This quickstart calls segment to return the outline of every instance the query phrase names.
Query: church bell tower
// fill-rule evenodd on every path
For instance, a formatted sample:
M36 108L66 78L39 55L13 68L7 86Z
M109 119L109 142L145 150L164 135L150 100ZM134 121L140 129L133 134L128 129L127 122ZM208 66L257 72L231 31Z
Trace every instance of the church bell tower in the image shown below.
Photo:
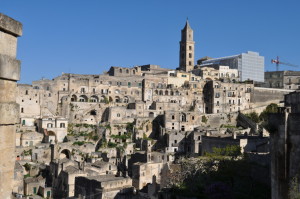
M181 70L188 72L194 69L194 46L195 42L193 40L193 31L190 26L188 21L187 19L185 26L181 31L180 51L179 68Z

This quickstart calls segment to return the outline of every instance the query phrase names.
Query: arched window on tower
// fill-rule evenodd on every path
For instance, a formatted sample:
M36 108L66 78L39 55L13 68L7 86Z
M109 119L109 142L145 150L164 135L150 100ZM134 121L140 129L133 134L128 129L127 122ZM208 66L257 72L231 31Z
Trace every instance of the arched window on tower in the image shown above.
M181 116L181 120L182 122L186 122L186 114L183 113Z

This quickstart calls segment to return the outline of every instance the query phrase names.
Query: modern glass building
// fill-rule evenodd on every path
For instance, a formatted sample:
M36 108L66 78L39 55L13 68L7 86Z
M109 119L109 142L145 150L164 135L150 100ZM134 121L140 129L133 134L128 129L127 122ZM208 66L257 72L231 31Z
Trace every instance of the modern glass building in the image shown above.
M264 57L259 55L259 53L250 51L246 52L248 53L242 53L238 55L231 56L212 59L207 60L203 61L202 62L203 65L212 64L216 64L228 66L232 69L238 69L239 73L240 81L251 80L253 80L257 82L264 82Z

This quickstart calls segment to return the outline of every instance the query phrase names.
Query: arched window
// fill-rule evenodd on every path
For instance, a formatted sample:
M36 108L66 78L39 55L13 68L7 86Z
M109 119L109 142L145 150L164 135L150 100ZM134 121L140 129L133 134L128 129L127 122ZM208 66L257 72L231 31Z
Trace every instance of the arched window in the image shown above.
M127 75L129 72L129 70L127 68L126 71Z
M122 73L122 69L119 69L119 72Z
M186 122L186 114L183 113L181 116L181 120L182 122Z
M126 96L125 96L123 101L124 103L128 103L129 102L129 98Z

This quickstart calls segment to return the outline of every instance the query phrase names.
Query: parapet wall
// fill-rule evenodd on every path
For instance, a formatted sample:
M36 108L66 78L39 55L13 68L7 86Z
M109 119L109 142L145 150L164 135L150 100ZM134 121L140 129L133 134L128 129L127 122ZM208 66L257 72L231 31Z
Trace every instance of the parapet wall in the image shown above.
M294 90L281 89L267 88L258 87L254 87L254 90L251 95L251 102L256 104L259 105L274 103L278 103L284 100L284 95L294 91Z

